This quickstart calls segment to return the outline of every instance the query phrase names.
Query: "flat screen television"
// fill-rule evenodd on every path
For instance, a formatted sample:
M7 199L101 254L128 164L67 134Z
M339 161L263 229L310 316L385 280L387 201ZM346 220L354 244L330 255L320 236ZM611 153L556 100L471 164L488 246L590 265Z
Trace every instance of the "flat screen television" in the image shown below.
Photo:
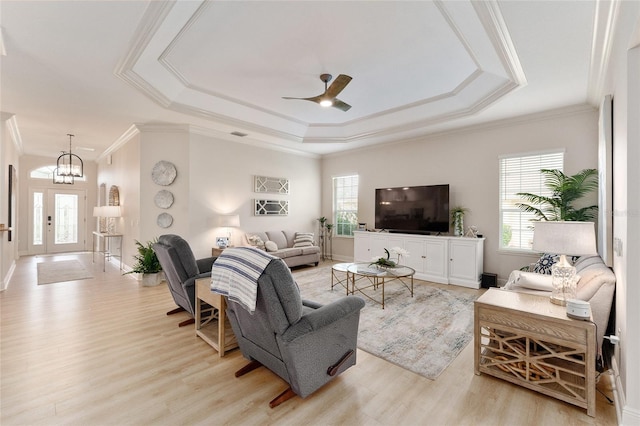
M417 186L411 187L383 188L376 189L375 200L375 228L391 232L427 234L436 233L447 233L449 229L449 184L441 185Z

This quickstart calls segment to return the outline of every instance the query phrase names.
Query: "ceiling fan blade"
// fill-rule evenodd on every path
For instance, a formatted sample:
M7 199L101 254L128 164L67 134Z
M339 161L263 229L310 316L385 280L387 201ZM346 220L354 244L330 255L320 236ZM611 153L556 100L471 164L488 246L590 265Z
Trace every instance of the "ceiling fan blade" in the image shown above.
M349 83L353 78L347 75L340 74L326 91L326 95L331 98L335 98Z
M346 112L347 111L351 108L351 105L347 104L344 102L338 99L334 99L333 102L332 106L335 108L339 109Z
M293 97L282 97L282 99L293 100L305 100L314 102L319 103L324 94L323 95L319 95L312 97L307 98Z

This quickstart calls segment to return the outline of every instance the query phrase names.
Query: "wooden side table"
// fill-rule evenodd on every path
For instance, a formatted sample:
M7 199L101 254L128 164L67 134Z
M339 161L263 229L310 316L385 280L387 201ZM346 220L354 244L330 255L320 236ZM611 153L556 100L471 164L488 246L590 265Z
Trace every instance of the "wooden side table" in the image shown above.
M220 256L224 249L222 248L213 247L212 250L212 256L216 257Z
M218 351L219 357L223 357L226 351L239 347L238 346L237 340L225 313L226 305L225 298L221 295L211 291L211 278L202 278L196 280L196 298L195 303L196 316L195 321L196 335L200 337L211 346ZM219 311L216 317L211 311L211 315L203 320L202 316L203 310L203 303L206 303Z
M491 288L475 302L474 337L475 374L485 373L586 409L589 416L595 417L596 407L595 359L596 355L596 331L594 322L577 320L566 317L566 308L551 303L547 297Z

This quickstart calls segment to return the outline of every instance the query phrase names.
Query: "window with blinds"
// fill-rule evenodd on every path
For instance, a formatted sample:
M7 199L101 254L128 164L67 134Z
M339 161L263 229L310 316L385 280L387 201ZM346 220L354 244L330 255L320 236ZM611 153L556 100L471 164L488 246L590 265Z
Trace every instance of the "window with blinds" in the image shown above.
M353 232L356 228L358 223L357 215L358 209L358 189L359 179L358 175L333 177L333 210L335 235L340 236L353 236Z
M526 251L532 251L533 231L531 221L536 219L533 214L521 211L515 204L524 201L516 193L532 193L545 196L552 195L551 191L545 187L545 178L539 170L544 169L557 169L563 172L564 151L555 151L542 153L500 157L500 227L501 231L500 248L509 250Z

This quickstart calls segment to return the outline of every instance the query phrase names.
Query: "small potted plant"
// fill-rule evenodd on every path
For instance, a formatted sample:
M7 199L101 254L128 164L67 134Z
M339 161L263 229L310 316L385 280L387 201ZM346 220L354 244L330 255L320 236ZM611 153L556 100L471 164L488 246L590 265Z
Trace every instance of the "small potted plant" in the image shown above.
M385 248L386 257L378 257L374 258L370 264L371 265L369 266L374 265L379 268L395 268L398 264L390 259L390 251Z
M136 261L131 271L130 271L125 274L135 273L142 274L142 282L143 286L154 286L159 284L164 278L162 273L162 268L158 259L153 249L153 245L158 240L150 241L144 244L136 240L135 242L139 253L133 257Z
M468 209L460 206L451 209L451 224L454 228L454 235L460 237L464 236L464 217L465 213L469 211Z

